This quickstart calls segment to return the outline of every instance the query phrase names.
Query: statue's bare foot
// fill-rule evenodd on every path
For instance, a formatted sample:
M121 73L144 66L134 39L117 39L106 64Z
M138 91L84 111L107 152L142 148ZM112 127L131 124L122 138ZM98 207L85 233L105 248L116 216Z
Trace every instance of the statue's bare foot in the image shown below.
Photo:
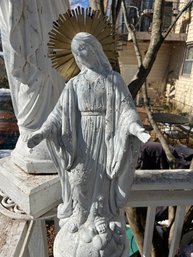
M79 227L79 226L75 220L70 220L67 227L68 227L69 232L74 233L78 231Z
M60 229L61 228L65 225L65 226L70 233L74 233L78 231L79 227L79 223L74 217L70 217L68 218L60 219L59 222Z
M67 230L68 228L69 232L74 233L78 231L80 226L84 223L85 219L85 216L83 214L85 213L81 212L74 212L72 216L68 219Z

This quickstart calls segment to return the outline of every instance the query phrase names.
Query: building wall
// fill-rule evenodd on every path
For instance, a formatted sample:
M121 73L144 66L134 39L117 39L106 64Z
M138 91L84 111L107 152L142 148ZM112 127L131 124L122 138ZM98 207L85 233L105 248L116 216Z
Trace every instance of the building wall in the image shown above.
M192 70L190 76L184 76L181 72L178 79L176 80L175 87L175 99L174 99L177 109L178 107L181 111L188 112L193 112L193 67L192 65ZM187 39L185 47L184 47L182 52L183 56L183 58L181 62L178 61L179 64L181 64L181 71L182 69L183 65L184 61L183 62L185 55L187 46L191 43L193 42L193 10L187 10L182 16L178 23L178 27L177 28L179 29L181 21L181 25L185 24L185 26L187 34ZM184 1L180 1L180 7L181 9L184 5L185 1L183 0ZM189 19L190 17L191 14L191 19Z
M190 79L183 77L181 77L180 80L178 80L176 84L175 99L176 106L183 112L186 112L193 113L193 79L190 80Z
M184 42L175 42L172 44L171 53L170 65L170 69L171 73L173 70L173 78L177 80L179 79L181 72L182 65L184 58L184 54L186 47L186 43Z
M147 79L148 79L149 82L157 82L161 83L165 81L167 76L168 71L168 67L170 63L172 47L172 43L164 43L160 49L158 53L157 57L150 73ZM129 83L132 78L131 73L129 70L129 67L136 67L137 70L137 61L133 46L134 45L130 42L129 41L125 47L124 45L122 51L119 52L119 59L122 75L126 83ZM142 55L144 58L144 53L147 51L149 43L141 43L139 44ZM127 69L124 67L127 66Z
M193 64L192 67L192 74L188 77L183 76L181 71L183 66L184 58L187 46L187 44L193 43L193 7L192 10L185 11L178 21L173 32L178 33L187 33L187 40L186 42L174 40L174 38L164 43L158 53L156 60L150 73L147 79L150 96L154 100L155 104L157 100L157 95L163 94L164 89L169 85L170 88L170 82L175 83L175 96L174 100L177 107L181 108L182 111L191 111L193 108L193 97L192 93L193 81ZM119 58L122 76L127 84L131 81L137 70L137 62L133 46L131 42L128 42L126 46L124 46ZM140 41L140 48L143 55L147 50L149 41ZM179 6L176 0L175 8L179 8L180 11L188 1L186 0L179 0Z
M172 44L170 43L164 43L160 49L158 53L157 57L150 73L147 78L149 96L151 97L151 101L153 101L157 99L158 95L162 94L165 88L166 83L168 75L170 71L170 62L172 50ZM127 85L131 81L137 70L137 61L134 50L132 42L128 42L126 46L123 47L122 51L119 52L119 59L121 71L122 76L126 83ZM140 49L143 56L146 51L147 51L149 42L141 42L143 43L139 43Z

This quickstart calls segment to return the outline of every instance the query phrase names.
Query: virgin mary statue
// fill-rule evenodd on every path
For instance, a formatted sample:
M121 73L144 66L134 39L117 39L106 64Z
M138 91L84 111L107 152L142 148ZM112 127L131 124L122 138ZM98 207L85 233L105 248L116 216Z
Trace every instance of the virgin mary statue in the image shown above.
M48 48L47 43L49 38L48 33L52 26L53 22L61 12L65 12L69 7L68 0L59 0L55 1L49 0L0 0L0 27L4 56L13 105L19 128L20 136L15 148L11 153L13 161L25 171L31 173L49 173L49 168L53 170L53 166L49 156L47 148L43 141L34 151L29 151L26 144L28 136L34 131L38 130L46 119L58 100L64 86L64 80L52 67L51 63L47 56Z
M75 35L72 41L71 48L73 55L80 70L79 74L70 80L66 85L57 104L39 131L35 132L28 141L28 145L31 149L46 137L51 156L58 170L61 182L63 202L58 208L58 216L61 228L55 240L55 256L98 257L121 257L128 256L128 247L126 242L124 217L120 209L126 205L134 174L135 166L141 141L146 142L150 136L144 131L130 94L119 73L113 71L99 41L89 33L82 32ZM65 237L65 245L63 241Z

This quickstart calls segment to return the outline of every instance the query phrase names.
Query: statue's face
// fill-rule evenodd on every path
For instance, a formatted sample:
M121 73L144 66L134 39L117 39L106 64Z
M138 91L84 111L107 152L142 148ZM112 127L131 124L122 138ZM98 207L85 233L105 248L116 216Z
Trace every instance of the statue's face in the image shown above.
M93 48L88 44L85 43L81 41L73 40L72 43L72 50L74 54L76 61L80 64L90 69L94 69L93 70L97 69L98 65L99 65L98 60L95 53Z

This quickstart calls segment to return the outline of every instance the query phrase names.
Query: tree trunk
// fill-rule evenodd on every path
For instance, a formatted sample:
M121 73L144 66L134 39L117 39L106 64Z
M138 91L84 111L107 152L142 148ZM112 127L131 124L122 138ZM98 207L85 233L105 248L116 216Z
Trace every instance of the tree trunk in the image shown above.
M193 158L190 165L190 169L193 169Z
M165 0L155 0L154 5L154 9L152 26L152 30L150 42L148 49L148 50L142 63L139 68L137 73L133 79L128 86L133 97L134 99L141 88L147 77L150 72L156 58L158 52L161 46L165 39L172 29L181 15L192 5L193 1L193 0L190 0L179 13L176 18L175 20L168 29L166 33L162 36L162 12L164 1Z
M154 63L158 51L160 47L163 42L163 38L161 33L162 23L162 12L164 1L165 0L155 0L154 5L154 9L152 25L152 30L150 42L147 52L142 63L139 68L137 73L134 78L130 83L128 86L133 97L134 99L142 86L146 79Z
M146 212L146 208L125 208L126 216L132 231L135 237L135 238L139 251L142 257L143 248L144 236L145 226Z
M89 3L90 1L90 6L92 9L93 10L100 10L100 0L90 0Z

